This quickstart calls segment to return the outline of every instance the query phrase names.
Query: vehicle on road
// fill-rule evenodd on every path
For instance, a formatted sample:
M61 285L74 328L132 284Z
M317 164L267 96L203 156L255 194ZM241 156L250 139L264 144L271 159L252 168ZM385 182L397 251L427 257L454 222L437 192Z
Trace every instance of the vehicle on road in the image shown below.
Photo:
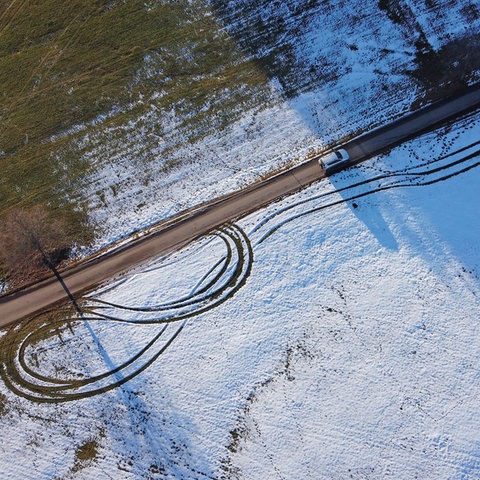
M320 166L324 169L327 175L334 172L340 170L344 166L349 163L350 158L348 152L343 149L338 149L324 156L319 159Z

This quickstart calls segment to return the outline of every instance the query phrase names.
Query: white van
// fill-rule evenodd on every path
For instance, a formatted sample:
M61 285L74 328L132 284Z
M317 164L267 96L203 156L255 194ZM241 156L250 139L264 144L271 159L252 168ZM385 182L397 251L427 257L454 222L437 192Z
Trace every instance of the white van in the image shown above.
M325 171L328 174L333 171L338 171L344 164L348 164L350 159L349 155L347 151L343 149L338 149L320 158L319 161L320 165Z

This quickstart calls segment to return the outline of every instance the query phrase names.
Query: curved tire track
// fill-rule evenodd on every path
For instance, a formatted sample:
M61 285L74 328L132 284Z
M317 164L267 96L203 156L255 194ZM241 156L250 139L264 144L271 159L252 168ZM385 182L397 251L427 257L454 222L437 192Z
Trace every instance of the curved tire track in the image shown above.
M232 225L227 225L210 234L223 241L225 253L197 283L190 294L174 301L148 307L135 307L116 304L92 297L86 300L87 304L82 318L75 317L69 321L70 329L79 326L83 323L110 322L130 324L161 326L160 331L139 351L116 367L99 374L89 376L85 378L61 378L41 373L42 365L32 368L29 354L40 341L47 340L51 341L66 324L65 320L52 320L44 315L39 315L27 323L13 327L2 340L2 361L0 367L0 375L8 387L15 393L32 401L54 403L81 399L109 391L129 381L146 369L166 350L181 332L187 320L215 308L229 299L244 285L251 272L253 260L253 251L249 239L239 227ZM106 308L116 313L103 314L101 310ZM130 319L121 314L134 314ZM149 318L137 317L146 313Z

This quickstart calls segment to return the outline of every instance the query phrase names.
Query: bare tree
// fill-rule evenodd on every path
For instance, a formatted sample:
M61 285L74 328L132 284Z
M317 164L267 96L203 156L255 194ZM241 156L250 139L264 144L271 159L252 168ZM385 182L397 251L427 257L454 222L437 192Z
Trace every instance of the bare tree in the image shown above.
M5 268L8 272L9 282L15 287L36 279L51 269L56 274L56 268L61 261L67 258L74 240L72 231L67 222L64 220L53 217L48 211L46 207L40 205L28 209L18 208L9 212L0 224L0 252Z

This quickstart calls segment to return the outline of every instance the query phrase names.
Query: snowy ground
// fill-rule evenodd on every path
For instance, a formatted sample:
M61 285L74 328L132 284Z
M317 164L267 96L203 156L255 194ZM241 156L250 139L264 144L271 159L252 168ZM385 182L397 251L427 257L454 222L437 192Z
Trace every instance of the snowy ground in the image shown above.
M262 210L93 294L82 302L82 320L75 312L57 311L0 334L0 425L1 479L200 479L204 478L355 479L472 479L480 477L478 356L480 337L477 326L480 309L479 172L480 118L478 114L451 127L429 134ZM439 56L443 48L479 31L478 1L400 1L405 18L363 2L310 2L301 15L302 1L272 2L224 2L214 13L245 54L262 63L269 76L268 103L252 106L227 127L190 141L175 110L159 110L154 97L141 99L151 107L145 116L112 128L100 118L94 128L73 137L69 146L74 159L92 166L81 185L82 195L71 186L73 200L87 199L92 220L102 228L97 247L200 202L232 190L341 139L406 112L423 87L413 73L420 63L418 37ZM68 154L58 153L58 169L69 173ZM244 33L254 26L260 29L248 39ZM270 26L279 24L285 29L273 32ZM475 57L464 51L474 68Z
M83 321L73 315L69 324L43 317L3 333L0 396L2 478L9 479L199 479L203 478L278 479L385 479L472 479L480 477L479 394L480 239L479 190L480 114L410 142L385 155L319 183L238 222L91 295L83 304Z

